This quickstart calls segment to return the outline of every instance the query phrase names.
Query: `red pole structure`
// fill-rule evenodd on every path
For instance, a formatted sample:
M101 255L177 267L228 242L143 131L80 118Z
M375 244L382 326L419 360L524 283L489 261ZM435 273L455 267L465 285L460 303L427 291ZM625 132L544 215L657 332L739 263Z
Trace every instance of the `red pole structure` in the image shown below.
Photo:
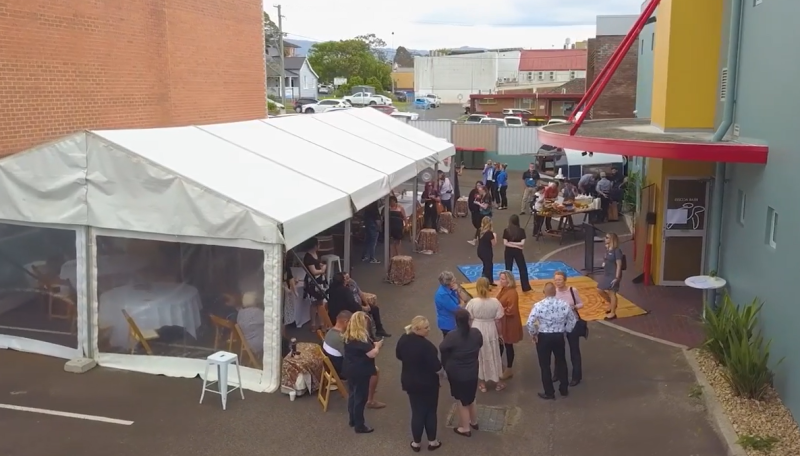
M624 57L630 49L640 33L647 21L653 13L661 0L652 0L650 2L634 25L601 72L583 98L577 105L570 117L570 121L574 120L574 116L579 112L583 113L575 122L570 130L570 135L573 136L581 126L585 118L603 91L621 63Z

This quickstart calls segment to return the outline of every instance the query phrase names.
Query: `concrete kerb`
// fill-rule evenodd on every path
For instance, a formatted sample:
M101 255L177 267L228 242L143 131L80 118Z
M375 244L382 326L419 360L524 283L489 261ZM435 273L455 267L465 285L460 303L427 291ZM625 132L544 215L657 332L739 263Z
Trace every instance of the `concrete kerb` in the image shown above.
M730 420L723 410L712 387L699 366L693 352L686 346L628 329L610 322L600 320L595 322L638 337L680 349L693 372L698 384L702 389L702 395L706 410L716 430L726 445L728 456L747 456L745 450L737 443L738 437ZM583 244L583 242L577 242L557 249L541 257L538 261L543 262L566 250ZM629 234L620 236L621 240L632 236Z

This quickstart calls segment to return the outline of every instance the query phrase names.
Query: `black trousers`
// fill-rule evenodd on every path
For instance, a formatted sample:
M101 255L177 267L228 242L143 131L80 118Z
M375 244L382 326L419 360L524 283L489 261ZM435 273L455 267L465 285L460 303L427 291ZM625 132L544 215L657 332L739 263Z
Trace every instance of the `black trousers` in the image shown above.
M482 276L488 279L490 283L494 283L493 280L493 256L491 252L482 252L478 251L478 256L481 260L483 266L482 271Z
M430 228L436 230L438 227L438 215L437 210L435 205L430 207L426 204L424 208L424 219L423 228Z
M486 188L492 201L496 199L497 194L497 190L496 183L493 181L487 181L486 184Z
M511 248L505 248L504 254L505 266L506 270L511 271L515 262L519 270L520 283L523 291L530 291L531 287L528 274L526 261L525 260L523 251L521 249Z
M508 187L506 186L501 186L499 189L499 200L498 202L500 206L504 208L508 206L507 191Z
M349 425L357 429L365 428L365 420L364 413L367 403L370 377L363 377L359 376L348 378L347 385L349 394L348 403Z
M376 331L382 331L384 330L381 318L380 312L380 308L376 306L370 305L369 315L371 316L375 324ZM331 320L335 322L335 319Z
M447 335L450 331L451 330L446 330L442 329L441 331L443 336L443 338L447 336Z
M569 346L570 362L572 366L572 372L571 379L574 381L582 381L582 364L580 346L580 336L573 331L566 336Z
M437 417L439 389L428 393L408 393L409 401L411 409L411 426L412 436L414 443L420 443L422 438L423 430L425 431L427 438L429 442L437 440Z
M473 211L475 212L471 212L471 219L472 223L475 228L475 234L474 238L478 240L480 233L480 227L482 220L483 216L479 213L481 212Z
M510 369L512 368L515 357L514 344L507 344L500 342L500 350L501 358L505 352L507 363L507 368Z
M541 374L541 378L545 395L555 395L553 380L550 370L551 362L552 358L555 358L555 364L556 376L559 382L559 391L565 394L568 390L568 383L567 366L565 354L565 338L563 333L539 333L536 347Z
M452 203L452 199L448 199L450 200L441 200L441 202L445 210L445 212L453 212Z

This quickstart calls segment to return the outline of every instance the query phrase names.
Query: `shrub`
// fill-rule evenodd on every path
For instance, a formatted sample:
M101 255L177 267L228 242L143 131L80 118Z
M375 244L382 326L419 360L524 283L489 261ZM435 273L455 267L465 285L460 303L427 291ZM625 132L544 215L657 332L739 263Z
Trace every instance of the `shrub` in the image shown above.
M726 367L725 351L733 335L745 334L748 341L753 335L757 321L757 317L763 305L757 298L747 305L739 308L726 293L723 297L721 305L715 309L706 302L705 307L705 319L703 323L705 336L704 346L716 361Z
M746 328L742 328L730 334L724 353L724 364L727 368L723 370L723 376L737 395L756 400L762 400L772 385L772 373L769 367L769 349L772 341L765 341L760 334L748 334ZM777 364L782 363L780 359Z

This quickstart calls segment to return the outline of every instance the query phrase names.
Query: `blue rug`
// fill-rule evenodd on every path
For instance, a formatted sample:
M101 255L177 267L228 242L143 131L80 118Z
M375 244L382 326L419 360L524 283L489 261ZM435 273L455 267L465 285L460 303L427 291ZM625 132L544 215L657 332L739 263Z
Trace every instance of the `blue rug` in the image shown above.
M568 277L574 277L584 275L564 262L556 261L541 262L527 263L527 269L530 280L547 279L552 278L555 272L560 270L566 273ZM458 266L458 270L467 278L468 282L474 282L481 277L483 268L481 264L475 264L471 265L462 265ZM493 266L493 275L496 281L499 277L499 273L505 269L505 265L501 263L495 263ZM511 272L514 274L515 279L519 280L519 271L515 264Z

